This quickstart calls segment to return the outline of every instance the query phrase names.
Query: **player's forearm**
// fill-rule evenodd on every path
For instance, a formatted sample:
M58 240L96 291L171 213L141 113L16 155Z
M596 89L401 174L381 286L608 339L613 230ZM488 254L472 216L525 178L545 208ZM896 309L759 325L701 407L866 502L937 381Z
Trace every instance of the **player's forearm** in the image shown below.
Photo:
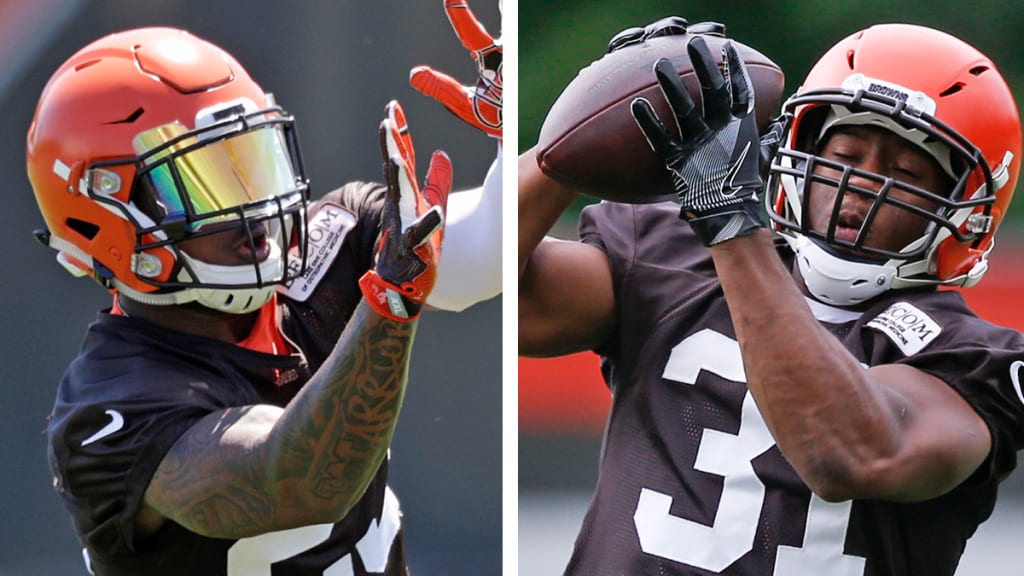
M541 172L532 149L520 155L518 163L518 269L521 278L527 264L535 249L549 232L561 215L571 204L578 197L577 193L549 178Z
M404 394L408 363L416 322L401 323L378 316L363 302L358 306L336 346L323 365L285 409L267 405L237 407L210 414L189 428L168 451L146 489L144 504L136 518L136 535L141 539L157 532L167 517L193 532L215 538L239 538L306 525L339 521L361 497L386 456Z
M867 372L813 316L787 269L776 254L768 231L762 231L754 235L738 238L711 248L742 351L748 386L764 418L780 448L811 488L824 495L848 490L851 476L866 465L891 457L899 448L899 426L889 391L873 382Z
M299 508L323 511L322 521L338 520L360 499L384 460L394 433L406 386L409 359L417 322L396 322L377 315L363 302L358 306L334 350L306 386L288 405L269 437L268 466L273 479L266 484L276 490L279 500L297 502Z

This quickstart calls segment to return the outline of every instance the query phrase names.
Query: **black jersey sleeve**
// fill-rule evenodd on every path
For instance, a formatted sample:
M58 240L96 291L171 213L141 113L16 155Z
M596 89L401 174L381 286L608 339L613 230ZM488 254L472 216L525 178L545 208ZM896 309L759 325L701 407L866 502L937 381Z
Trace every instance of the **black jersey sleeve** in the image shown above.
M581 214L579 232L581 241L605 251L610 264L617 311L616 325L609 342L595 350L598 354L622 359L635 358L650 333L650 327L658 324L666 310L686 305L686 299L680 296L702 289L713 276L714 270L709 251L697 239L690 226L678 219L678 206L672 202L638 205L603 202L585 208Z
M238 394L209 386L205 380L186 369L161 368L161 364L127 354L119 358L96 362L89 348L110 350L110 344L101 333L91 332L86 338L84 354L69 368L60 386L48 428L50 462L57 490L71 514L79 535L89 548L117 552L134 550L134 520L142 505L145 490L164 456L180 435L201 418L226 406L257 402L257 396L229 398L223 396Z

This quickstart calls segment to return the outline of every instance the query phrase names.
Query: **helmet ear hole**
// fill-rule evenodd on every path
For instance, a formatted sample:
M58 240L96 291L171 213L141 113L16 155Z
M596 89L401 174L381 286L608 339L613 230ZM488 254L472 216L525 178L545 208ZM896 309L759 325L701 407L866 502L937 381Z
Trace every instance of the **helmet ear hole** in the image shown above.
M79 219L71 218L67 218L65 222L68 228L69 229L74 231L86 239L92 241L99 232L99 226Z

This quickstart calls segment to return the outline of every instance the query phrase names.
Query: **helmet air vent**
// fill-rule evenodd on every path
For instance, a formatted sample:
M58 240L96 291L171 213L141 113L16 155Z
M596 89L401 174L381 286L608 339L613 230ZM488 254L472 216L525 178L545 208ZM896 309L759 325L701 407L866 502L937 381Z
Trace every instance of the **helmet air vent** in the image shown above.
M107 123L110 124L123 124L134 123L137 119L143 115L144 110L141 106L134 111L122 120L118 120Z
M88 60L79 64L74 67L74 70L77 72L94 65L100 62L103 59L97 58L95 59Z
M951 86L940 93L940 97L946 97L956 93L962 90L965 85L961 82L957 82Z

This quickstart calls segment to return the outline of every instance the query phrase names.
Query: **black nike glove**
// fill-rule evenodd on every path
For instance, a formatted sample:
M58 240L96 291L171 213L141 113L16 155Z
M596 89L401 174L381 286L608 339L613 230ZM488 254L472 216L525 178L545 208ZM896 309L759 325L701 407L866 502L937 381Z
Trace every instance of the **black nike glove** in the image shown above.
M689 34L708 34L720 36L725 36L726 30L725 25L717 22L701 22L690 25L686 19L678 16L670 16L655 21L643 27L632 27L623 30L613 36L608 45L609 53L631 45L643 42L649 39L663 36Z
M785 127L785 123L781 116L770 121L767 128L760 138L760 149L759 170L762 182L767 183L770 172L771 162L779 147L782 139L782 135Z
M766 219L759 200L759 192L763 187L759 170L760 145L754 112L754 93L744 62L731 42L727 42L723 50L724 74L719 70L704 40L698 34L688 42L687 50L702 90L703 110L697 108L671 63L665 58L655 64L655 71L661 90L675 117L681 138L666 130L647 99L637 98L631 104L632 114L653 150L665 160L681 204L680 218L688 222L705 245L710 246L766 228Z

